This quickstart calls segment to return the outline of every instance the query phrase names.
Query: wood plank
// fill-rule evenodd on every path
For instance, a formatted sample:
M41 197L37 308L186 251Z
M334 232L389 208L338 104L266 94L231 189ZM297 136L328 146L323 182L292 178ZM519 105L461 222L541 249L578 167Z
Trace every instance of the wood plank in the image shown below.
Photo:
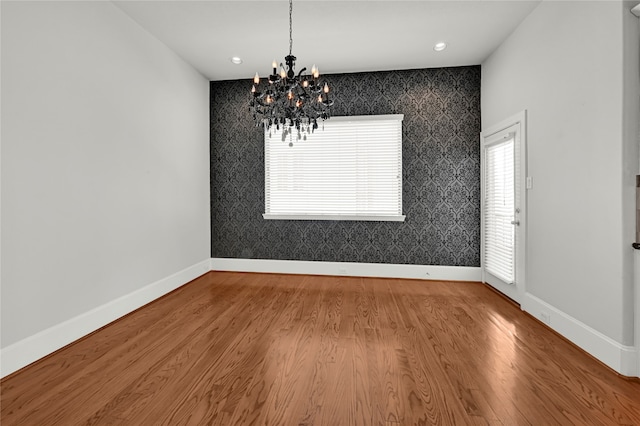
M640 381L622 378L482 284L392 279L211 272L129 315L0 381L1 425L152 424L273 425L423 425L608 424L640 425Z

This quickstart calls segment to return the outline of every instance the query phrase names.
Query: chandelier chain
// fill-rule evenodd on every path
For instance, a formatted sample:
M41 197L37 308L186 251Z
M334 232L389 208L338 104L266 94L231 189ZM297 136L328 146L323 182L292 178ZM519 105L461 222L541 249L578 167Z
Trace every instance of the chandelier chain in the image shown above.
M292 35L292 0L290 0L289 3L289 44L290 48L289 51L289 55L292 55L292 46L293 42Z

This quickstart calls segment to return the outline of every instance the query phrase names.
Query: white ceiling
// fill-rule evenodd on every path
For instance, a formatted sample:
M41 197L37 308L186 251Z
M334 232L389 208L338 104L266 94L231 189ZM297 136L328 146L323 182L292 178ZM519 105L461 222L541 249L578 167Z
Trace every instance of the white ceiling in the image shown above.
M490 1L484 0L462 1L369 1L293 0L293 54L297 57L296 70L316 64L322 73L338 73L474 65L482 63L541 1ZM262 77L270 73L271 61L283 62L289 50L288 1L213 1L113 1L116 5L210 80L251 78L257 70ZM432 45L441 40L448 42L448 48L442 52L435 52ZM244 62L238 66L229 61L232 56L240 56Z

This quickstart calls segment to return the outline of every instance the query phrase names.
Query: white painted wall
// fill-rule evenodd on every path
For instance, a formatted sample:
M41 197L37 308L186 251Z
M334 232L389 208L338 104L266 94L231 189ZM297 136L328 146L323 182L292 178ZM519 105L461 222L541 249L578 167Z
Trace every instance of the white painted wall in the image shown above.
M631 17L626 17L625 34L625 57L627 61L625 65L625 129L627 133L626 137L630 138L632 142L635 140L636 146L640 146L640 49L634 48L634 40L640 39L640 4L637 0L632 2L633 6L632 11L635 18ZM635 319L634 328L634 339L637 358L636 362L637 376L640 377L640 251L636 250L635 253L634 286L634 315ZM638 170L637 174L640 174L640 163L638 163ZM636 158L640 153L638 151Z
M600 338L624 345L633 345L633 308L629 298L633 288L633 253L630 248L635 236L632 208L635 202L632 186L638 168L638 141L629 137L630 119L637 116L637 102L625 103L625 83L629 76L623 72L623 52L638 51L639 41L623 35L623 28L627 31L629 7L620 2L568 2L542 2L495 52L482 65L482 127L487 127L521 110L528 111L528 174L533 177L533 189L528 192L527 292L590 329Z
M109 2L1 2L2 97L1 218L2 235L1 306L1 348L5 347L124 296L191 266L210 258L209 204L208 81Z
M635 159L640 158L640 20L635 13L625 13L623 17L624 79L624 113L623 118L624 158ZM636 181L635 176L640 173L640 164L636 161L624 161L623 164L624 217L625 222L635 233L636 229L636 198L635 191ZM624 296L625 309L634 313L635 320L625 324L630 330L626 331L634 335L635 348L638 352L637 374L640 378L640 288L638 284L640 280L635 267L632 279L635 288L625 288L626 292ZM626 7L631 10L636 6L640 6L637 0L626 2ZM634 258L630 262L637 264L638 251L634 250ZM640 13L640 9L636 9L636 13Z

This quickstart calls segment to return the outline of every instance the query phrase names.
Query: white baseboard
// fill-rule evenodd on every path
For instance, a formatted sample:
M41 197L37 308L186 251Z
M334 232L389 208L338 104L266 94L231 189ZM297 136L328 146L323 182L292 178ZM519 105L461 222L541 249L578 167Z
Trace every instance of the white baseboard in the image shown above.
M633 377L640 376L639 366L637 362L638 352L635 347L623 345L617 342L553 306L526 292L522 305L522 309L545 323L551 328L620 374L626 376ZM541 314L543 312L547 313L549 321L545 321Z
M207 259L194 265L105 304L8 346L0 351L0 377L4 377L96 330L164 295L187 283L211 270L211 260Z
M326 275L416 279L463 281L481 281L480 267L439 266L435 265L413 265L366 263L333 262L311 261L283 260L248 259L222 258L212 258L211 263L211 270L248 272L297 274Z

